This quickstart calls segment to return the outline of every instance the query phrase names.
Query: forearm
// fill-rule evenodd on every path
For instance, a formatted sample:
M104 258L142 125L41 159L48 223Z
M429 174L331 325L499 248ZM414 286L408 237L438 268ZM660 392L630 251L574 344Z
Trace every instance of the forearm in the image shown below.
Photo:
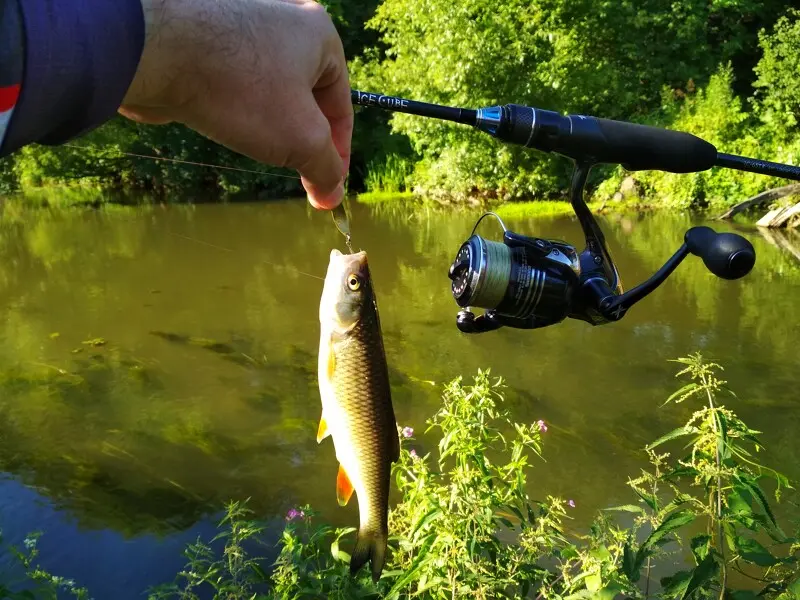
M79 135L103 123L116 113L135 75L145 39L145 24L140 0L4 0L0 25L0 81L6 106L13 93L8 87L20 83L19 92L1 137L0 156L4 156L30 143L57 144Z

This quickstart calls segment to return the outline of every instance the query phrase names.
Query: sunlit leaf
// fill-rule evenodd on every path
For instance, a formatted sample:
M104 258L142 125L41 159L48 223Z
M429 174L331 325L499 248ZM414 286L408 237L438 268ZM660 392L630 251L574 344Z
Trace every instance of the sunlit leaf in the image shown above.
M645 512L640 506L629 504L625 504L627 505L623 505L607 508L603 510L610 511L619 511L624 512L639 513L643 514Z
M686 426L682 426L677 428L666 434L650 444L645 448L652 449L662 444L672 440L692 433L692 430Z

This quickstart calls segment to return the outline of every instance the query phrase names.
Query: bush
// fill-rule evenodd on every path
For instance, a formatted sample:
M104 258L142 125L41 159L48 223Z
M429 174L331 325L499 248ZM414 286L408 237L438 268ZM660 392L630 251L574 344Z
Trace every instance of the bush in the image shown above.
M733 70L727 64L711 77L708 86L689 95L677 95L668 90L663 91L662 110L651 119L661 126L694 134L714 144L720 152L794 164L800 162L800 132L791 137L789 129L779 132L760 121L755 113L746 111L743 101L734 94ZM629 173L619 166L609 178L600 184L594 193L594 199L599 201L612 199L627 176L637 183L641 201L677 209L723 209L773 187L785 186L785 179L720 168L689 174L675 174L658 171L642 171Z
M800 10L791 9L776 24L772 33L761 32L760 41L764 55L754 70L758 77L754 84L756 95L763 119L778 132L785 134L798 133L800 122L800 88L797 84L797 77L800 72Z
M530 2L523 0L490 0L458 2L443 0L384 0L368 26L380 33L384 48L369 51L353 62L352 79L356 87L438 103L471 107L514 102L567 112L581 112L609 118L640 121L659 109L661 89L685 89L692 81L703 86L719 65L733 59L744 80L750 70L741 66L754 54L757 38L753 24L771 25L782 9L782 3L733 0L723 2L646 0L641 2L597 0ZM541 198L564 193L570 164L562 158L504 145L469 128L397 113L390 118L393 130L407 136L422 159L412 179L418 193L447 194L460 199L472 195L504 199Z
M690 380L666 402L697 401L697 409L687 423L646 447L651 467L629 483L637 502L601 511L586 534L569 533L566 524L573 501L551 496L539 502L528 497L525 486L532 458L538 456L548 425L541 421L525 425L513 422L503 408L502 381L480 371L469 387L458 378L445 388L442 407L427 424L441 436L435 455L418 456L411 436L405 439L394 473L402 499L390 514L391 552L381 579L376 587L365 569L354 578L349 575L349 555L354 529L320 525L309 507L291 511L280 543L281 551L271 573L243 551L244 544L262 530L258 524L244 519L241 505L232 504L222 535L228 540L221 559L200 541L189 548L187 567L175 583L154 591L152 598L196 598L204 587L212 591L214 599L275 598L449 598L468 595L478 598L527 597L555 599L600 598L714 598L790 600L800 598L797 564L800 543L778 525L763 485L771 479L776 500L791 486L784 476L756 462L753 452L763 449L756 433L719 402L725 383L717 377L721 368L697 355L677 360L684 368L677 374ZM745 574L751 583L744 589L733 589L730 573ZM676 456L655 449L681 439L686 443ZM651 572L656 564L673 572L656 583ZM612 515L625 512L633 526L615 523Z

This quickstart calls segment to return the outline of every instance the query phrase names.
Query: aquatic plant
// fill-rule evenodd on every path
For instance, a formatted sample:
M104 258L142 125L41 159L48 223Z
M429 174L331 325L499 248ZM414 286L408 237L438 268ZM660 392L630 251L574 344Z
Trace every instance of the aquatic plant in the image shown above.
M391 554L381 580L374 586L366 572L350 577L348 548L356 528L336 528L320 523L310 506L290 510L279 545L281 552L271 568L244 554L245 543L258 539L262 527L245 519L245 507L232 503L223 522L226 542L222 557L215 557L209 546L199 540L186 551L189 562L175 583L153 590L152 599L197 598L196 591L206 585L216 598L381 598L532 597L539 599L614 598L623 593L628 598L713 598L790 600L800 598L800 581L797 565L800 543L779 525L765 487L771 481L776 501L792 487L784 476L757 462L754 453L763 450L756 434L720 401L727 388L719 376L721 366L695 355L677 360L683 367L677 375L690 380L664 403L700 402L686 424L653 442L645 450L651 466L628 483L637 501L600 511L588 532L573 532L567 522L576 501L552 496L537 501L528 497L526 481L535 456L539 456L547 425L542 421L527 425L514 422L503 408L502 380L480 371L469 386L459 378L445 386L442 407L427 423L440 437L436 451L423 453L410 427L403 429L401 456L393 471L402 499L390 512ZM689 442L676 456L655 449L683 438ZM668 574L655 579L655 569Z

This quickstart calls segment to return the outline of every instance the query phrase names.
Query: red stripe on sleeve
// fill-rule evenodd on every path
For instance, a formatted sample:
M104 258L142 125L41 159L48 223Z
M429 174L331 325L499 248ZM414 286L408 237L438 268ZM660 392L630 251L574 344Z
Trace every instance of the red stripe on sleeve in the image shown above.
M20 88L19 83L11 86L0 87L0 112L4 112L12 109L15 105L19 96Z

